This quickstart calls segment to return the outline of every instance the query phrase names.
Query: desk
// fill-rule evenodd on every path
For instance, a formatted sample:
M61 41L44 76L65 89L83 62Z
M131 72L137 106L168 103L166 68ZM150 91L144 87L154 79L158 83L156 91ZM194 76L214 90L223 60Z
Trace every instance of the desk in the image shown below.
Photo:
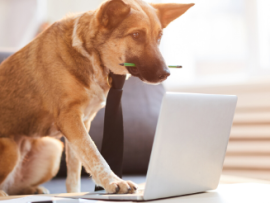
M151 203L174 203L178 202L185 203L243 203L270 203L270 182L251 179L247 179L243 178L227 176L222 176L219 187L216 190L203 193L195 194L166 199L151 201ZM10 196L8 197L0 198L0 200L18 198L24 196ZM51 196L59 196L63 195L67 196L67 194L53 194L48 195ZM83 195L87 193L68 194L69 196L75 195ZM231 183L236 183L237 184L223 184L228 182ZM241 182L237 183L236 182Z
M174 198L152 201L152 203L270 203L270 184L252 183L241 183L239 184L221 184L216 190L204 193L183 196Z

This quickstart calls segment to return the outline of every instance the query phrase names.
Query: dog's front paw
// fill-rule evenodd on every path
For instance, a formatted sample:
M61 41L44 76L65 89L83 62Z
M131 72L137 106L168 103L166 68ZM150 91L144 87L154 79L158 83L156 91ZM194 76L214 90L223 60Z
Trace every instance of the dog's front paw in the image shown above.
M134 183L131 181L125 181L121 179L119 179L105 185L104 188L108 194L109 193L120 194L133 193L137 190L138 186Z

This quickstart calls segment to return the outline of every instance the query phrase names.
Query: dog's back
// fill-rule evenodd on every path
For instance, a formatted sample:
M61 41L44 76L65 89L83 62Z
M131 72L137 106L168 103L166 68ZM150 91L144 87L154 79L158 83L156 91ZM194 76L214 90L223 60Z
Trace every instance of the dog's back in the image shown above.
M31 136L43 136L50 135L52 124L59 108L59 101L62 95L65 94L65 75L72 79L72 75L68 70L69 66L77 67L71 57L65 61L62 57L69 57L66 52L71 44L71 36L67 36L72 32L72 26L68 31L68 23L73 20L67 19L54 24L25 47L8 58L0 64L0 136L18 136L22 135ZM70 86L74 80L69 80ZM71 54L76 56L76 52ZM61 51L65 53L60 54Z
M40 133L40 124L44 123L43 117L49 113L44 105L44 98L42 93L43 85L42 83L44 79L40 78L36 67L33 59L35 52L34 41L27 46L4 61L0 67L0 111L0 135L4 136L15 135L30 135L38 131L41 135L46 133L43 128Z

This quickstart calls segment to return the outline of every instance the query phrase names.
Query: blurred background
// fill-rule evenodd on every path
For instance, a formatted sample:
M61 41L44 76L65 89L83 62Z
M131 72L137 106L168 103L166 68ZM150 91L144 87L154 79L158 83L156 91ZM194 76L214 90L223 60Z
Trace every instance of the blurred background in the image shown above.
M196 4L181 17L173 22L165 29L160 48L167 63L171 65L182 65L183 69L171 69L172 74L163 84L167 91L225 94L236 94L239 98L224 167L223 173L227 174L260 179L270 180L270 11L270 0L154 0L147 2L160 3L172 2L179 3L194 3ZM16 51L28 43L40 32L45 29L52 23L62 18L67 14L96 9L102 1L98 0L22 0L0 0L0 50Z

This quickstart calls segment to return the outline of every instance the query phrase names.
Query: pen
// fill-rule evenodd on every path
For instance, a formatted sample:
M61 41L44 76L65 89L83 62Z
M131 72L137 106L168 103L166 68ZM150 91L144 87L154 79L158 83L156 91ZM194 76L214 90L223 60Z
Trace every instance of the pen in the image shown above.
M133 63L122 63L118 65L124 66L135 67L137 66Z
M182 68L182 66L180 65L170 65L167 67L172 68Z
M135 67L137 66L133 63L122 63L118 65L124 66ZM167 67L172 68L182 68L182 66L180 65L170 65Z

